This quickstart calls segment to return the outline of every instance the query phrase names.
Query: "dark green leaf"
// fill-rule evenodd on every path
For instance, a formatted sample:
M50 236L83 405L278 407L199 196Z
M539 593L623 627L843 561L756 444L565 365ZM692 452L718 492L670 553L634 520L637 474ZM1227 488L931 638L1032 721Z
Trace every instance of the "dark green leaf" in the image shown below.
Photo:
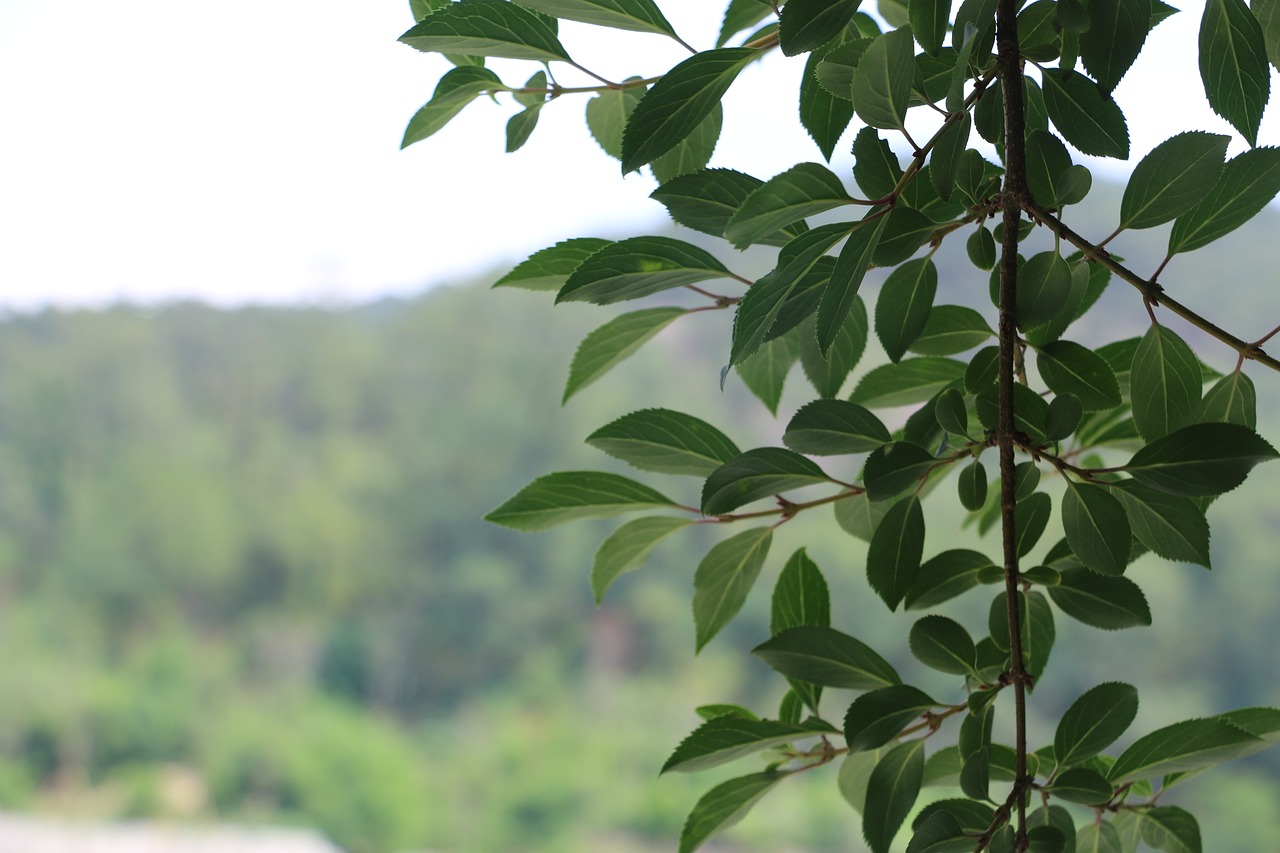
M791 678L825 686L858 690L871 690L897 684L900 680L894 668L872 649L854 638L830 628L817 626L805 626L784 630L751 651L773 669Z
M1079 400L1084 412L1110 409L1121 405L1120 391L1115 375L1104 359L1093 350L1071 341L1057 341L1046 345L1038 351L1037 367L1047 386L1057 394L1072 394Z
M1083 407L1076 395L1065 393L1054 397L1050 402L1045 417L1045 437L1052 441L1060 441L1065 439L1077 429L1081 422L1083 414Z
M858 37L838 44L825 53L819 61L816 70L816 76L823 89L832 96L849 102L848 107L852 109L851 95L853 78L862 56L873 41L873 37Z
M1207 98L1214 111L1234 125L1253 147L1257 145L1257 133L1269 95L1270 73L1264 36L1260 25L1243 0L1207 0L1201 22L1199 40L1199 67Z
M953 675L977 675L975 668L976 652L974 642L965 628L955 621L943 616L933 615L921 618L913 625L909 634L909 647L915 657L930 668Z
M714 426L693 416L667 409L647 409L628 414L595 431L586 439L587 443L640 469L704 477L740 453L736 445Z
M986 470L980 461L975 458L971 464L962 469L958 479L959 500L967 511L976 512L982 508L986 501L988 490L988 480Z
M952 359L923 357L905 359L896 364L884 365L874 369L862 377L851 396L851 401L864 405L887 408L923 402L965 375L965 364Z
M556 302L577 301L607 304L640 298L657 292L713 279L729 277L730 273L716 258L697 246L668 237L648 236L630 238L606 245L581 263L570 276L556 298Z
M1195 497L1220 494L1230 490L1241 484L1255 465L1276 458L1278 454L1270 444L1246 427L1235 424L1193 424L1156 440L1134 454L1125 469L1139 482L1167 492Z
M696 634L696 650L700 651L740 610L763 565L771 543L772 531L768 526L744 531L714 545L700 563L694 575L693 611Z
M818 81L817 70L825 54L815 52L808 58L800 87L799 113L801 124L818 146L826 160L830 161L836 146L847 128L854 114L853 107L847 96L841 97L830 92Z
M1169 237L1169 254L1188 252L1206 245L1232 231L1251 219L1280 192L1280 148L1254 148L1228 161L1218 182L1203 200L1176 220Z
M772 747L824 734L835 734L839 731L823 721L812 719L803 724L795 725L769 720L750 720L731 715L710 719L689 735L675 750L659 772L695 772L711 768Z
M1146 487L1133 481L1125 481L1112 487L1111 492L1123 506L1134 534L1139 542L1161 557L1210 567L1209 526L1203 511L1195 501L1189 498Z
M630 521L615 531L602 542L594 557L591 573L591 583L595 602L599 604L608 588L618 576L641 566L655 546L672 533L693 523L693 519L667 516L651 516Z
M779 43L785 56L793 56L813 50L829 42L841 33L850 22L861 0L792 0L782 10L779 20Z
M845 719L845 733L848 749L852 752L874 749L889 743L906 727L938 704L919 689L906 685L896 684L876 689L857 697L848 709Z
M401 144L401 149L431 136L442 128L465 107L486 91L501 88L501 80L492 72L480 66L465 66L452 69L441 77L430 101L418 110L408 123Z
M1208 767L1240 757L1254 751L1259 739L1244 729L1218 718L1206 718L1183 721L1157 730L1138 739L1121 754L1109 771L1108 778L1116 784L1151 778L1165 774Z
M649 196L666 206L671 217L679 224L715 236L722 236L730 219L750 194L763 185L762 181L749 175L727 169L705 169L700 171L680 176L664 183ZM769 245L784 245L808 229L803 222L797 222L760 241Z
M912 828L918 831L923 829L925 822L939 812L947 814L954 818L959 826L966 830L986 831L994 816L994 810L986 804L967 799L956 798L936 801L925 806L913 819ZM946 752L946 748L933 752L926 762L924 785L938 784L938 758ZM972 853L974 842L970 840L967 853ZM950 747L952 751L958 752L957 747Z
M801 347L800 336L804 330L796 329L790 333L766 342L749 358L737 365L737 372L751 392L775 415L787 376L800 355Z
M896 265L910 257L921 247L930 241L938 229L938 225L927 215L916 209L898 205L884 219L885 223L880 240L871 258L875 266L888 267ZM922 173L917 182L911 186L922 186L927 180L927 174Z
M554 60L571 61L552 28L539 16L504 0L462 0L445 5L402 35L399 41L421 51L532 60L546 62Z
M1201 853L1202 847L1200 832L1198 823L1192 814L1177 806L1163 806L1151 809L1135 811L1141 821L1141 831L1143 839L1153 848L1171 853Z
M495 283L494 288L506 286L538 291L559 290L567 280L568 276L588 257L611 243L611 241L597 238L573 238L536 252Z
M873 221L863 220L849 237L839 256L817 310L816 333L820 350L825 355L841 331L853 309L857 294L885 226L886 217L880 216Z
M963 395L955 387L950 387L941 392L934 400L934 414L938 424L946 433L964 438L968 436L968 415L967 408Z
M919 354L937 356L950 355L970 349L990 339L994 334L980 313L970 308L954 305L935 305L930 312L923 329L910 346L910 350Z
M930 55L936 55L940 52L950 18L950 0L908 0L908 13L911 29L922 48Z
M1057 727L1054 742L1054 756L1059 767L1071 767L1084 763L1110 745L1126 731L1136 717L1139 704L1138 692L1133 686L1118 682L1110 682L1095 686L1076 699L1063 715Z
M733 779L716 786L700 799L688 816L681 832L679 853L692 853L714 834L736 824L773 786L786 777L787 773L772 770Z
M1195 131L1179 134L1160 144L1138 163L1126 187L1121 206L1120 228L1149 228L1171 221L1191 209L1208 195L1222 176L1229 136Z
M1130 380L1130 393L1134 421L1141 435L1148 441L1155 440L1191 423L1198 413L1203 382L1199 360L1187 344L1174 332L1162 326L1151 325L1135 352Z
M1124 116L1114 101L1105 95L1093 81L1075 71L1046 70L1043 76L1045 103L1053 123L1065 139L1083 153L1126 160L1129 152L1129 136Z
M848 203L850 197L839 178L823 166L813 163L802 163L776 176L754 190L744 201L726 225L724 236L741 249L751 245L804 218Z
M1097 770L1081 767L1076 767L1067 770L1058 776L1047 790L1053 796L1069 802L1084 805L1094 805L1107 802L1111 799L1114 788Z
M506 153L511 153L520 149L527 141L536 127L541 108L544 104L539 103L512 116L506 127Z
M675 146L653 160L650 165L655 177L661 184L681 176L698 172L704 169L714 153L721 131L723 119L723 111L719 103L712 110L691 132L678 142Z
M765 447L746 451L716 468L707 479L702 493L702 510L705 515L714 516L727 514L743 505L759 499L806 486L829 482L828 478L817 465L805 457L784 448Z
M1017 314L1019 327L1025 330L1048 323L1060 312L1071 291L1071 269L1064 259L1053 250L1036 254L1019 267L1017 279Z
M971 853L974 844L973 837L967 834L959 818L949 811L940 811L929 812L923 821L916 820L913 824L915 829L907 848L907 853ZM926 814L924 810L919 814ZM962 802L973 802L966 800Z
M1089 0L1088 11L1091 25L1088 30L1080 34L1080 57L1085 67L1096 80L1102 93L1109 96L1140 53L1151 25L1152 0Z
M870 199L882 199L890 194L903 174L900 163L885 140L881 139L874 128L865 127L856 135L853 147L854 163L854 178L861 191Z
M1017 553L1020 558L1026 556L1039 540L1052 513L1052 501L1049 495L1042 492L1037 492L1018 504L1015 519L1015 534Z
M1078 484L1068 481L1068 487L1062 498L1062 521L1066 537L1073 551L1086 567L1101 574L1114 576L1123 574L1130 554L1132 535L1127 517L1119 501L1104 487L1086 484Z
M808 626L827 627L830 623L830 600L828 586L818 566L810 559L803 548L796 551L787 562L779 576L773 593L770 633L775 635L789 628Z
M1102 576L1082 568L1061 570L1061 584L1047 591L1054 603L1068 615L1086 624L1105 630L1117 630L1151 624L1151 614L1144 595L1136 584L1127 578Z
M922 258L902 265L893 271L883 285L876 303L875 326L877 335L891 361L898 362L923 329L929 315L937 288L938 277L936 267L930 258Z
M664 75L644 96L627 122L622 149L623 173L629 173L652 161L674 147L712 113L731 84L747 63L757 56L757 51L747 48L721 48L700 53L681 62Z
M801 335L801 360L804 371L817 393L828 399L838 395L846 379L865 351L868 335L868 319L865 305L860 297L855 297L853 305L843 327L828 351L823 355L812 324L806 324ZM784 312L780 312L780 323Z
M941 199L948 202L952 197L960 161L971 134L972 120L967 112L960 120L949 123L939 137L930 156L929 165L932 181Z
M1275 0L1253 0L1249 7L1260 25L1263 33L1266 51L1271 63L1275 67L1280 68L1280 3Z
M960 549L941 552L924 563L917 573L916 579L904 598L905 609L912 610L931 608L948 600L978 585L980 574L992 568L996 568L989 558L979 552Z
M917 739L895 745L877 764L870 777L863 817L863 835L873 853L888 853L892 841L914 805L921 787L925 762L923 740Z
M727 7L720 32L716 44L717 48L722 47L737 33L754 25L772 13L770 6L763 0L731 0Z
M870 127L889 129L903 128L914 78L913 41L910 29L895 29L876 38L862 56L852 83L852 98L856 113Z
M868 457L864 470L864 478L868 497L873 501L882 501L895 497L915 485L937 462L928 450L911 442L902 441L880 447Z
M885 515L873 535L867 551L867 577L872 589L883 599L890 610L894 610L914 583L920 570L925 533L924 518L919 499L913 496L893 505Z
M1201 405L1197 421L1235 423L1256 430L1257 413L1256 391L1252 380L1243 372L1235 371L1223 377L1206 393Z
M553 17L631 31L653 33L675 37L675 33L670 24L652 0L516 0L521 5Z
M601 472L558 472L539 477L485 516L488 521L521 531L543 530L566 522L584 518L601 518L644 509L676 507L672 501L649 487L616 474Z
M687 312L678 308L655 308L625 314L615 318L587 335L579 346L572 361L563 400L567 401L572 395L598 378L618 363L628 357L673 320Z
M891 440L888 430L876 416L866 409L856 404L840 400L816 400L801 408L790 421L783 436L783 442L790 448L800 453L816 455L837 455L867 452L877 448Z
M1028 134L1026 143L1027 175L1028 187L1037 201L1044 206L1051 209L1062 206L1064 193L1062 183L1065 174L1072 165L1071 157L1064 144L1053 133L1035 129Z

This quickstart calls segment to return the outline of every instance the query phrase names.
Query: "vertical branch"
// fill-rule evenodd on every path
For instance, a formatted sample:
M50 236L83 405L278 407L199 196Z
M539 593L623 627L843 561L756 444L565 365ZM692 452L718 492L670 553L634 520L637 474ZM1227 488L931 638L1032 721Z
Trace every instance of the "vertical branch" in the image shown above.
M1020 54L1016 24L1016 0L999 0L996 12L998 63L1004 101L1005 180L1001 199L1003 214L1003 235L1000 264L999 309L999 416L997 430L1001 487L1001 511L1006 595L1010 636L1011 668L1010 673L1015 699L1016 776L1011 797L1017 802L1018 818L1015 850L1024 851L1028 848L1025 797L1027 783L1026 694L1027 675L1024 664L1019 599L1019 572L1015 530L1015 500L1014 455L1015 431L1013 394L1016 350L1016 285L1019 229L1022 202L1026 196L1025 111Z

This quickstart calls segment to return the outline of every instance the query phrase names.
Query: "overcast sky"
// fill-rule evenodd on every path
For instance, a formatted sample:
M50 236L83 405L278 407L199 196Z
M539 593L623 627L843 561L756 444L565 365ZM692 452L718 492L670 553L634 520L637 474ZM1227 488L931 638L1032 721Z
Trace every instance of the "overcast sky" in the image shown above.
M659 222L666 213L646 197L655 184L647 176L620 177L618 167L586 136L582 98L564 98L546 108L531 142L514 156L502 154L510 101L475 103L439 135L401 152L397 147L407 119L428 99L446 64L395 42L411 23L407 0L226 0L212 5L159 0L0 0L0 306L102 304L122 297L141 302L193 296L226 304L248 301L346 301L419 291L426 286L515 261L563 237L613 233L636 222ZM1148 43L1156 51L1142 57L1115 94L1135 130L1132 162L1169 135L1188 129L1233 132L1204 105L1194 56L1201 2L1158 26ZM776 56L746 71L728 96L724 140L712 163L768 177L801 159L822 159L792 117L801 60ZM658 36L621 33L603 40L598 30L565 26L562 37L575 59L611 78L658 73L686 54ZM681 35L701 48L712 45L723 1L680 0L662 4ZM534 68L528 64L491 63L509 83L520 83ZM1261 144L1280 142L1273 108L1264 122ZM832 167L847 177L849 134Z

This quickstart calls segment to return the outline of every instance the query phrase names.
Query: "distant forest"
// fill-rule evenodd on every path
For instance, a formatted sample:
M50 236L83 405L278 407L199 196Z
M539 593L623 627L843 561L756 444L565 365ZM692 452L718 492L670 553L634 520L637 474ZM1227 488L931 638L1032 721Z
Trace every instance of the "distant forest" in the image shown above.
M720 353L709 350L696 322L676 324L617 370L624 381L591 387L560 408L565 369L580 337L617 312L576 305L552 309L551 294L486 290L485 281L341 310L291 308L220 310L193 304L12 315L0 320L0 722L0 808L84 815L313 824L354 853L422 848L463 851L668 849L684 814L708 779L657 779L653 760L693 726L692 705L732 697L769 700L741 650L765 637L766 597L759 589L744 617L695 660L687 586L713 531L664 544L644 571L622 578L597 610L586 582L592 552L609 523L523 536L486 525L480 516L538 474L565 468L622 469L581 442L591 430L635 408L660 405L734 424L740 447L778 433L804 394L792 386L774 419L735 377L719 390ZM1280 495L1265 475L1218 501L1213 579L1200 568L1149 561L1136 567L1160 620L1132 640L1142 671L1109 654L1077 656L1056 694L1035 702L1065 702L1079 688L1116 677L1138 684L1145 698L1138 731L1192 713L1279 702L1274 651L1280 642L1274 587ZM1265 332L1280 316L1272 258L1280 217L1267 215L1218 245L1212 260L1193 255L1170 268L1188 301L1235 330ZM857 824L827 776L760 812L727 837L740 850L773 850L783 839L815 849L857 849ZM1193 789L1205 813L1206 847L1224 853L1251 851L1280 834L1280 813L1263 826L1233 816L1280 796L1280 763L1265 754ZM838 613L861 615L863 544L828 523L810 553L832 577ZM1138 296L1112 283L1107 334L1146 322ZM951 302L982 305L987 282L943 268L940 292ZM1280 383L1258 371L1261 433L1276 442ZM1092 630L1059 620L1059 643L1095 644ZM778 564L796 545L775 547Z

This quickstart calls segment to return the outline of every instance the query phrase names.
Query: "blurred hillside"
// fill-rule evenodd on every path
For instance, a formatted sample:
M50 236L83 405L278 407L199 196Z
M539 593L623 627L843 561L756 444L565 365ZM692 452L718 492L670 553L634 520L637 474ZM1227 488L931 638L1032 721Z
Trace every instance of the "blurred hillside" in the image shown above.
M586 582L593 549L614 525L594 522L527 537L484 524L479 517L533 477L554 469L621 468L581 442L598 425L646 405L681 409L719 424L743 448L774 439L807 392L797 368L775 419L733 377L722 394L718 382L731 316L707 313L674 325L611 376L559 407L565 369L580 337L618 312L580 305L553 308L551 294L485 290L486 281L345 310L247 308L228 312L192 304L9 316L0 324L0 696L0 809L90 816L314 825L353 853L416 848L463 851L668 849L686 810L717 777L655 779L666 753L697 722L689 708L710 701L754 702L765 711L779 698L745 651L767 635L766 587L788 553L803 544L832 579L836 617L885 649L901 645L903 629L866 598L862 544L826 521L784 526L756 595L740 619L695 660L688 604L693 566L716 536L704 530L663 543L645 570L621 579L598 610ZM1157 624L1122 640L1058 619L1058 650L1036 703L1064 703L1101 680L1124 679L1140 686L1145 704L1135 732L1191 714L1280 701L1273 650L1280 642L1272 590L1279 513L1274 474L1266 470L1213 507L1215 571L1144 561L1133 570L1151 598ZM1210 249L1173 262L1164 283L1183 300L1243 335L1261 335L1280 321L1273 242L1280 218L1270 213ZM1186 788L1202 805L1207 848L1226 853L1264 849L1280 835L1280 814L1251 806L1280 797L1280 762L1266 754ZM827 776L812 773L729 836L742 850L856 850L857 824ZM1147 318L1137 295L1118 281L1071 337L1088 343L1141 332ZM938 299L982 306L986 279L950 256ZM1112 246L1144 272L1159 263L1164 229ZM1257 370L1263 435L1279 440L1280 383ZM696 503L696 481L644 479ZM1085 213L1067 220L1090 235L1111 230ZM1234 366L1228 350L1206 347L1206 359L1220 370ZM943 525L931 522L929 552L951 546ZM729 259L737 272L758 273L763 258Z

